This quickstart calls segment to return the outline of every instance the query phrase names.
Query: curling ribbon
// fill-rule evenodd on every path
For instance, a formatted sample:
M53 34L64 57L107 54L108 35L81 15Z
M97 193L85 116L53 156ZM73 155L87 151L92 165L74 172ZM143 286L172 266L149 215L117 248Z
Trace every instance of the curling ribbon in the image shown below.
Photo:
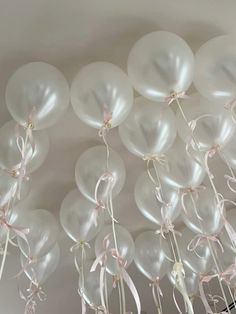
M225 109L230 111L232 115L232 119L235 124L236 122L236 115L235 111L236 103L236 99L234 99L230 101L224 105L224 107Z
M187 247L188 250L195 253L197 255L196 251L197 247L201 246L203 244L208 240L214 242L218 244L223 254L224 250L224 249L220 241L217 237L218 236L212 235L207 235L197 234L189 243Z
M224 177L226 180L228 188L232 191L230 192L236 193L236 190L231 186L232 182L234 185L236 182L236 178L232 176L228 175L224 175Z
M174 278L175 282L175 286L178 291L180 292L183 297L186 306L186 310L188 314L194 314L193 307L187 292L185 284L184 279L185 274L182 262L175 262L174 266L173 267L172 274ZM179 308L178 306L177 304L177 308Z
M158 314L162 314L163 312L162 310L161 297L163 297L163 294L159 284L159 277L157 277L156 280L155 280L149 284L152 290L152 294L155 306L156 306Z
M184 91L180 92L172 92L169 96L165 98L165 103L166 101L168 105L169 105L177 99L184 99L189 98Z

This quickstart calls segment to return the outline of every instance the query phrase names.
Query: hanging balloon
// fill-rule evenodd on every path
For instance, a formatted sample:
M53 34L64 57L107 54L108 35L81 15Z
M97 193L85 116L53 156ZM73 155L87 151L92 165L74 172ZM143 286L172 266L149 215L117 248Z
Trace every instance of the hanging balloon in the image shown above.
M69 86L61 72L53 66L42 62L32 62L21 67L14 73L8 82L6 89L6 103L9 111L13 118L21 125L26 126L30 123L35 130L43 129L51 126L56 123L59 118L65 113L69 103Z
M128 150L132 153L142 158L147 156L156 155L160 157L163 154L170 148L174 141L176 136L176 125L174 113L169 107L165 107L160 104L152 102L142 97L137 97L135 101L133 109L124 123L119 128L119 133L122 141Z
M117 259L112 254L113 249L116 251L116 247L113 235L113 230L111 225L108 225L100 232L96 239L95 244L95 252L97 257L103 253L107 252L107 259L106 264L107 270L110 274L115 275L119 273L119 268L117 264ZM116 224L115 227L115 231L117 242L117 250L119 251L114 253L120 257L120 261L122 259L124 263L124 267L127 268L131 263L133 261L135 248L133 240L131 235L125 228L120 225ZM107 237L109 241L108 247L104 249L104 241Z
M196 125L194 129L191 130L185 122L181 113L178 108L177 115L177 119L178 131L181 138L185 143L190 143L194 134L198 144L198 148L203 151L208 151L212 148L218 146L222 149L232 137L235 132L235 125L231 117L231 114L222 107L221 105L211 102L200 95L196 93L192 95L188 99L184 100L182 104L182 108L186 117L188 121L195 121Z
M222 105L236 98L236 48L234 43L236 38L234 35L225 35L216 37L208 41L203 45L200 48L196 54L196 68L194 82L195 86L200 93L207 98L218 102L222 104Z
M236 254L236 248L234 244L233 245L225 229L223 229L220 235L220 239L222 243L224 248L226 248ZM229 221L234 230L236 230L236 208L232 208L226 212L226 217L228 222Z
M206 238L205 241L201 241L197 247L192 251L191 252L188 248L188 244L189 246L191 240L197 235L192 232L192 231L185 227L185 228L181 230L181 232L182 236L178 238L178 246L179 244L181 258L183 262L188 268L190 270L196 273L197 274L201 273L202 274L206 274L211 270L213 265L213 261L210 248L209 249L208 243Z
M27 276L36 286L38 285L42 286L46 281L51 274L55 271L59 264L60 256L60 248L58 244L55 244L53 248L45 255L37 259L37 261L33 261L30 265L27 265L27 259L21 252L21 254L20 258L22 267L26 269L24 271Z
M19 138L24 139L25 135L25 131L23 127L17 126L15 120L10 120L12 121L7 122L4 126L0 128L0 167L9 171L16 171L20 166L22 159L21 151L22 147L20 145ZM33 139L33 143L28 141L25 155L26 171L27 173L31 173L40 167L46 158L49 150L49 141L47 133L44 130L39 132L34 132Z
M18 179L12 176L8 173L2 170L0 170L0 208L4 207L5 206L14 198L16 203L17 199L15 196L17 192L18 188ZM20 198L21 200L25 199L28 195L30 191L30 186L27 176L22 182L20 192Z
M223 222L223 215L222 211L218 208L216 199L214 191L210 188L206 188L199 191L196 196L190 194L186 195L185 204L185 210L182 211L182 217L185 224L190 229L195 233L203 235L218 235L223 227L224 223Z
M171 187L166 184L162 184L162 192L163 196L164 204L159 200L156 194L156 187L150 179L147 172L143 172L139 177L135 185L135 200L138 207L141 213L149 220L154 223L158 225L163 225L167 221L172 222L179 216L181 209L180 195L178 190ZM152 176L155 177L155 172L153 168L150 171Z
M83 67L79 72L72 83L71 90L71 101L75 112L82 121L94 128L100 128L104 126L104 124L109 123L109 127L115 127L125 120L131 109L133 102L133 90L130 81L124 72L119 68L111 63L103 62L96 62Z
M43 256L49 252L55 244L57 239L58 233L58 226L57 222L55 218L49 211L41 209L36 210L29 211L24 217L24 221L28 224L23 227L29 228L29 233L27 234L27 238L28 244L20 237L17 238L19 247L21 251L25 256L33 259L37 259Z
M98 190L98 194L99 200L105 200L106 197L112 183L112 195L115 196L119 194L124 185L126 175L124 162L116 152L110 149L108 168L107 170L107 156L106 147L102 146L96 146L91 148L90 148L81 155L78 160L76 164L75 172L76 182L79 189L84 196L88 199L93 202L98 202L95 199L95 191L99 181L100 181Z
M187 292L187 293L189 297L193 297L197 295L198 294L199 286L199 279L200 281L199 275L192 271L192 269L191 269L185 265L184 267L185 273L185 277L184 279ZM171 271L168 273L168 277L173 286L175 287L176 285L175 279Z
M185 145L178 137L171 149L167 152L166 157L168 161L168 169L163 168L159 167L160 176L162 181L170 185L175 188L181 188L183 189L191 187L191 188L198 187L202 183L206 173L205 169L201 165L200 160L200 156L198 152L192 152L190 156L186 150Z
M169 259L171 255L170 249L168 243L160 235L156 235L154 231L148 231L144 232L137 237L135 241L135 256L134 260L136 265L141 272L149 279L154 282L160 280L170 271L171 267L171 263Z
M96 270L92 272L90 270L92 266L92 262L87 262L85 266L84 267L84 278L85 278L83 287L80 286L80 288L83 292L83 296L86 302L90 305L92 309L97 309L101 306L100 289L100 272L99 268L96 268ZM107 291L108 297L109 297L112 291L112 278L107 272L106 275Z
M192 82L194 70L194 57L190 48L184 40L175 34L163 31L156 31L146 35L137 41L131 50L128 59L128 74L136 90L143 96L154 101L166 101L166 99L172 92L183 92L188 89Z
M223 161L227 163L232 169L236 169L236 147L235 143L236 131L234 134L226 144L219 152L219 154Z
M73 241L78 242L88 242L94 238L101 229L103 225L103 216L101 212L97 209L95 204L81 197L79 191L76 189L69 192L63 201L61 206L60 215L60 221L63 228L68 235Z

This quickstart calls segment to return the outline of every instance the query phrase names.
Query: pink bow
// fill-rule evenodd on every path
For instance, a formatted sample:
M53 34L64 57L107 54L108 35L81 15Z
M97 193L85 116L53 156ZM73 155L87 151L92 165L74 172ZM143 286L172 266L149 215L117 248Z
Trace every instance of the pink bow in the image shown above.
M167 102L169 106L173 101L175 101L177 99L184 99L189 98L184 91L180 92L175 92L171 93L168 97L165 98L165 102Z
M24 314L35 314L37 304L36 299L37 299L40 301L45 301L47 298L46 294L43 292L42 287L41 288L38 284L34 284L31 280L29 288L27 289L28 295L26 296L25 297L21 290L19 290L20 298L26 302Z
M197 247L202 246L200 245L205 244L205 242L209 240L210 241L217 243L221 249L222 252L224 252L224 249L220 241L217 237L218 236L212 235L204 235L198 234L192 239L188 245L187 249L192 252L192 251L196 253L194 254L198 254L196 252Z

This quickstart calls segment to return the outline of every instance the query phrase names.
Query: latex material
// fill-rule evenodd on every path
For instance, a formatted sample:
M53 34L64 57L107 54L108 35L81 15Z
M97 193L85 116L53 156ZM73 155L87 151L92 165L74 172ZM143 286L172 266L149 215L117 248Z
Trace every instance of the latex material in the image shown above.
M198 247L196 247L195 252L193 251L189 251L188 249L188 245L192 239L197 235L194 233L189 229L185 227L185 228L181 230L182 236L178 238L178 246L179 244L181 258L183 262L189 269L190 270L198 274L200 273L202 274L206 274L211 271L213 265L213 261L210 249L208 245L207 238L205 242L200 243Z
M50 251L55 244L57 239L58 233L58 226L57 222L55 218L49 211L41 209L36 209L38 210L33 210L27 213L24 217L26 224L24 227L29 228L29 234L28 232L27 237L29 248L23 239L18 236L17 238L19 247L22 253L27 257L37 258L41 257Z
M195 211L193 203L189 194L187 194L185 199L186 213L183 209L182 214L181 213L184 222L187 226L190 229L194 232L198 234L211 235L218 235L223 227L223 221L221 211L217 207L217 203L214 192L211 188L207 188L204 190L199 191L198 198L195 198L196 209L198 214L203 220L199 220Z
M163 225L166 220L173 222L179 215L181 211L181 204L179 196L180 196L179 191L165 184L162 185L163 198L167 205L166 207L163 207L163 204L157 199L156 194L156 187L150 179L146 171L139 176L139 177L135 185L135 190L134 194L136 203L141 213L149 220L154 223L158 225ZM155 178L155 173L154 169L151 169L151 175Z
M35 130L43 129L51 126L57 122L60 117L65 113L69 103L69 87L62 73L52 65L41 62L31 62L33 63L26 64L19 68L11 77L8 82L6 89L6 101L7 107L14 120L23 126L27 125L30 119Z
M83 241L88 242L94 238L103 226L103 216L101 212L97 209L95 204L82 197L77 189L76 189L69 192L66 196L62 203L60 211L60 221L63 228L68 235L73 241L77 242L81 242ZM96 220L93 220L94 215L96 215Z
M170 148L174 141L176 136L176 123L174 113L169 107L165 107L159 103L155 103L139 96L135 101L133 109L124 123L119 128L119 132L122 142L130 152L142 158L142 157L153 154L160 155L165 153Z
M90 148L83 153L79 158L76 164L75 171L76 182L79 189L84 196L91 201L95 202L94 198L95 188L98 181L103 174L107 172L106 165L106 147L101 145ZM126 175L125 166L123 161L117 153L111 149L109 157L109 164L108 171L113 175L114 181L114 185L112 191L112 195L116 197L122 189L125 182ZM107 195L107 191L108 183L104 181L100 183L99 192L98 190L100 200L105 200Z
M112 227L113 226L109 225L105 227L104 227L100 233L98 235L95 242L95 251L97 258L103 251L104 253L103 243L104 239L107 235L111 235L109 237L110 244L109 242L106 267L107 265L107 270L110 274L114 275L119 273L119 268L118 268L116 259L110 254L110 250L115 248L114 238L113 237ZM126 268L130 265L133 260L134 256L135 247L134 246L134 242L130 233L122 226L117 224L116 226L115 224L115 230L117 239L118 251L119 255L126 261Z
M224 162L225 162L225 159L229 165L232 169L236 169L236 147L235 143L236 131L234 134L227 143L219 152L219 154Z
M13 119L0 128L0 167L10 170L21 162L22 158L19 148L17 145L17 137L21 136L25 138L26 134L25 130L19 126L18 129L16 123ZM30 142L28 142L26 153L29 157L26 161L26 172L31 173L36 170L42 165L46 158L49 150L49 139L47 133L44 131L33 132L33 148Z
M220 239L224 247L233 252L236 254L236 249L232 244L228 235L225 229L223 229L220 235ZM226 211L226 217L229 222L235 231L236 229L236 208L229 209L231 210Z
M142 96L155 101L164 101L173 92L179 92L186 91L192 82L194 69L194 57L190 48L184 40L175 34L164 31L155 31L144 36L136 42L130 52L128 59L128 74L135 88Z
M236 50L235 43L236 35L222 35L214 38L208 41L203 45L199 49L196 54L196 69L195 73L194 82L195 86L200 93L207 98L214 100L222 104L222 105L229 101L235 99L236 95Z
M161 280L164 276L166 274L171 270L171 262L167 258L171 257L170 249L167 242L162 239L160 235L156 235L154 231L147 231L142 233L136 238L135 243L135 260L134 258L135 263L138 268L148 279L152 281Z
M59 264L60 258L60 248L58 244L56 244L50 251L43 256L38 259L25 268L25 273L30 280L37 285L38 284L41 286L45 283L52 273L55 271ZM23 267L27 264L27 260L25 256L21 253L21 254L20 258L22 267Z
M87 261L85 266L84 264L84 277L85 279L83 289L83 293L82 293L85 300L89 305L96 308L100 306L101 306L100 289L100 270L98 266L95 271L91 272L90 270L92 265L91 261ZM112 291L112 277L107 272L106 275L107 289L108 297L109 297ZM80 285L80 289L82 288Z
M94 62L82 68L74 79L71 88L71 101L75 112L82 121L94 128L101 128L104 123L104 114L111 114L112 116L110 123L110 127L115 127L124 121L131 109L133 102L133 90L130 81L124 72L119 68L111 63L103 62Z
M180 188L195 187L199 186L202 182L205 176L206 172L201 165L200 160L201 160L198 152L192 152L191 156L187 153L185 145L178 137L171 149L167 152L166 156L168 161L168 169L162 168L164 167L159 167L160 176L162 181L170 185L175 188Z
M191 297L196 296L198 292L199 288L199 278L198 274L195 273L185 265L184 266L185 276L184 280L188 296ZM168 272L168 277L173 286L175 286L175 279L171 272L169 274Z
M199 148L204 151L208 151L213 147L219 144L221 148L224 147L234 134L235 130L235 124L232 119L231 113L223 108L222 105L216 104L204 98L199 94L196 93L190 96L190 98L184 100L182 106L185 115L188 121L194 120L201 116L203 116L197 122L196 126L194 130L194 136L197 140ZM187 143L191 141L192 137L192 132L186 124L179 110L177 112L177 122L178 130L179 134L183 141Z

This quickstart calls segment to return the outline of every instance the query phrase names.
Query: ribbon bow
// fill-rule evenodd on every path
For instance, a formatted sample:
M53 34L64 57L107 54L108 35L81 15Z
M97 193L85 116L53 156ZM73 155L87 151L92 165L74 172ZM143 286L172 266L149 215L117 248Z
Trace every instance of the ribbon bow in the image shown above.
M210 241L214 242L219 245L220 248L223 254L224 250L224 249L220 241L217 237L216 235L207 235L197 234L189 243L187 247L188 250L192 252L195 252L196 255L198 255L196 251L197 247L198 247L205 243L206 241Z
M164 154L160 155L154 154L148 154L144 156L143 155L143 160L148 162L149 163L151 161L155 162L155 161L159 163L160 165L165 166L167 167L168 163L168 161L165 155Z
M185 91L181 91L183 92L172 92L169 96L165 98L165 103L166 101L169 106L173 101L175 101L177 99L185 99L190 97L186 95Z

